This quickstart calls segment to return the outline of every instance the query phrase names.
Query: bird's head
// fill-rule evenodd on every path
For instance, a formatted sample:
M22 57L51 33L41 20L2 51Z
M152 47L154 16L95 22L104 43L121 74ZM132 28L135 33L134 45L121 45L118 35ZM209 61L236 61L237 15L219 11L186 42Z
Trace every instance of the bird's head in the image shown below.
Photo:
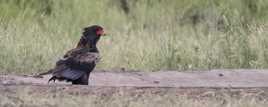
M92 48L96 48L96 45L101 36L104 36L105 35L104 30L101 26L95 25L91 25L93 26L85 27L83 30L83 34L77 46L78 47L79 47L86 48L84 47Z
M84 28L83 36L88 37L97 37L104 36L105 35L104 30L101 26L97 25L94 25Z

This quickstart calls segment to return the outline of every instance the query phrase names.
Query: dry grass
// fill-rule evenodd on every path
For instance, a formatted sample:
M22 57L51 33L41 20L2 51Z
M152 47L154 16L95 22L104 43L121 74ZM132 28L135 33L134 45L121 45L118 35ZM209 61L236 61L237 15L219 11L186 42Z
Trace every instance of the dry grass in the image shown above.
M59 59L67 50L74 47L80 36L80 31L83 27L94 24L102 25L106 30L109 36L101 39L99 46L102 53L102 60L98 67L105 69L123 67L134 69L152 70L169 69L184 70L199 69L222 68L268 68L268 63L267 54L268 48L267 44L268 38L267 31L268 5L267 0L257 0L255 3L250 0L172 0L168 2L164 0L126 0L129 11L126 13L123 8L122 0L39 0L0 0L0 65L1 73L34 73L47 70L53 66L55 61Z
M223 94L219 97L217 94L212 97L199 97L193 98L186 95L177 95L171 92L164 94L155 94L149 93L137 94L131 95L122 91L117 92L110 95L101 94L97 95L92 95L80 94L75 92L65 93L59 90L52 92L43 94L30 92L29 90L31 90L26 88L22 88L18 91L13 91L15 90L8 91L1 93L0 100L0 106L7 107L66 107L98 107L266 107L268 103L267 99L261 99L257 96L243 97L232 97L228 94Z

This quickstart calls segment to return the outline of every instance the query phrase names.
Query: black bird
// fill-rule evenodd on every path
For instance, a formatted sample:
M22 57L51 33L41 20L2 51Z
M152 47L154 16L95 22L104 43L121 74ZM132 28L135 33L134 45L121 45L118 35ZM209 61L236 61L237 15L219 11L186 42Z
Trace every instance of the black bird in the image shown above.
M48 81L48 83L53 80L55 83L55 79L60 81L65 80L69 82L72 82L72 84L83 85L88 85L88 81L90 73L95 67L99 59L99 52L96 45L99 40L101 36L105 35L104 32L103 28L97 25L95 25L88 27L84 28L84 31L80 40L76 48L69 50L63 57L63 58L56 62L56 66L52 69L47 72L52 72L52 76Z

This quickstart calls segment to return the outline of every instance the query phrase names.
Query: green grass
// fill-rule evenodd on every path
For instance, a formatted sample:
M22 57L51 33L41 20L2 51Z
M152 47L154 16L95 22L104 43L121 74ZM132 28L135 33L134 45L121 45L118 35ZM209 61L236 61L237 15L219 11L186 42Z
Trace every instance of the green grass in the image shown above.
M234 0L126 0L128 5L124 5L123 0L20 0L0 0L0 65L1 73L35 73L45 71L52 67L56 61L68 50L74 47L79 39L82 28L89 25L98 24L104 27L108 35L100 41L99 46L102 57L102 62L97 67L103 69L116 68L123 67L131 69L153 70L154 71L163 69L186 70L202 69L225 68L268 68L268 32L267 28L268 10L268 0ZM125 10L121 7L126 7L130 10Z

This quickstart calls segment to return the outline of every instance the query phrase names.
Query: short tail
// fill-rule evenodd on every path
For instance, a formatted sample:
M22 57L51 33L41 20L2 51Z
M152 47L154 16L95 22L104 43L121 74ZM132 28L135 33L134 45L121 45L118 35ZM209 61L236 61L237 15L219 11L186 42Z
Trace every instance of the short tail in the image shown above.
M54 72L52 77L48 80L48 84L49 83L52 81L56 82L55 81L57 80L62 81L64 80L69 81L75 81L87 74L85 71L79 70L69 69L65 69L65 70L57 72Z
M38 74L32 76L32 77L39 78L43 78L43 75L47 75L52 73L53 71L54 70L49 70L49 71Z

